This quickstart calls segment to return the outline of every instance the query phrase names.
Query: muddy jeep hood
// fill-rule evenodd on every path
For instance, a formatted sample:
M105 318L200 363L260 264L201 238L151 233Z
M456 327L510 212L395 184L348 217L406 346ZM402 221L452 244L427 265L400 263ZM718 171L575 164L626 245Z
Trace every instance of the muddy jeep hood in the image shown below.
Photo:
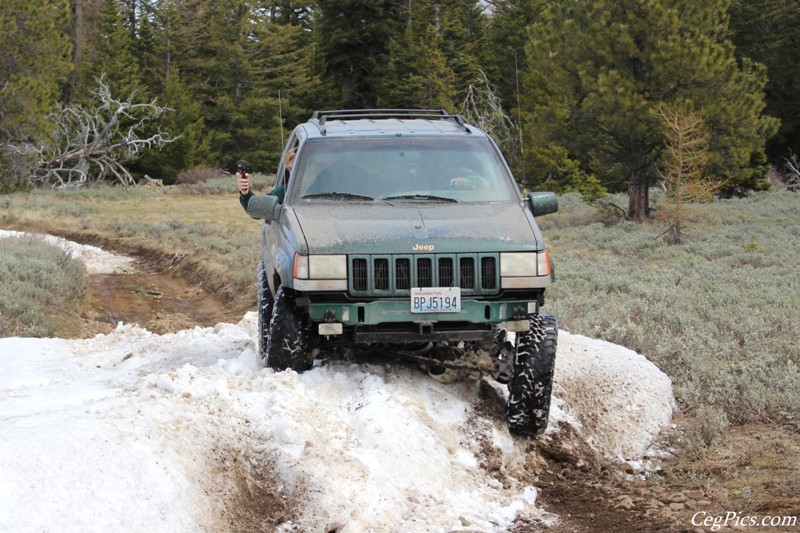
M319 204L287 207L297 219L310 254L381 254L527 251L543 249L544 244L529 212L518 203L490 204L443 204L439 203L421 204L362 204L354 202L349 204Z

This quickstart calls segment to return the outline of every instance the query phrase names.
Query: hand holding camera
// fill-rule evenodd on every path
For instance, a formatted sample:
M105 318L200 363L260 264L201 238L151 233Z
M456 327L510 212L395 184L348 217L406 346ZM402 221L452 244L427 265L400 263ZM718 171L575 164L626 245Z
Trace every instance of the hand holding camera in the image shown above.
M247 173L248 167L247 161L243 160L239 160L236 164L236 173L238 185L239 192L242 194L246 194L249 192L250 188L249 174Z

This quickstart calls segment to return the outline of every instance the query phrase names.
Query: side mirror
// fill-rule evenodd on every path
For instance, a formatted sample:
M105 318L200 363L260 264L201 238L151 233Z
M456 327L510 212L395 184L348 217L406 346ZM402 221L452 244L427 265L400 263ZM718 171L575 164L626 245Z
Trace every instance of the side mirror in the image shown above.
M252 218L272 221L279 219L282 205L276 196L270 195L256 195L250 198L247 207L247 212Z
M549 192L532 192L528 194L528 203L534 217L550 214L558 211L558 199L555 193Z

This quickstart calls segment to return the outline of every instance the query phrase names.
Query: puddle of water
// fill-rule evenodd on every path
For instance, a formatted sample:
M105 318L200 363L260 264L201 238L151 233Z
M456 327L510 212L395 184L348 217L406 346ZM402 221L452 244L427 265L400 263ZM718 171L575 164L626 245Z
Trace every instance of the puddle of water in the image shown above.
M136 323L158 334L199 326L212 326L220 322L234 322L241 319L241 312L231 311L204 292L201 285L194 285L181 278L167 274L148 272L146 266L138 265L137 272L124 274L90 274L82 319L84 323L76 334L84 337L109 331L115 328L118 322Z

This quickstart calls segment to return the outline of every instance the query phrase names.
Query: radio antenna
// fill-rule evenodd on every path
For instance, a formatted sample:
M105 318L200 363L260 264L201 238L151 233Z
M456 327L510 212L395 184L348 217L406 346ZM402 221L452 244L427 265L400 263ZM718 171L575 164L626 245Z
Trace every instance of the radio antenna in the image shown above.
M517 60L517 51L514 52L515 64L516 90L519 134L520 150L520 159L523 185L526 183L524 153L524 146L521 113L520 95L519 76L519 72Z
M284 145L284 129L283 125L282 104L281 92L279 88L278 92L279 110L279 117L280 129L281 139L280 150L282 150Z

